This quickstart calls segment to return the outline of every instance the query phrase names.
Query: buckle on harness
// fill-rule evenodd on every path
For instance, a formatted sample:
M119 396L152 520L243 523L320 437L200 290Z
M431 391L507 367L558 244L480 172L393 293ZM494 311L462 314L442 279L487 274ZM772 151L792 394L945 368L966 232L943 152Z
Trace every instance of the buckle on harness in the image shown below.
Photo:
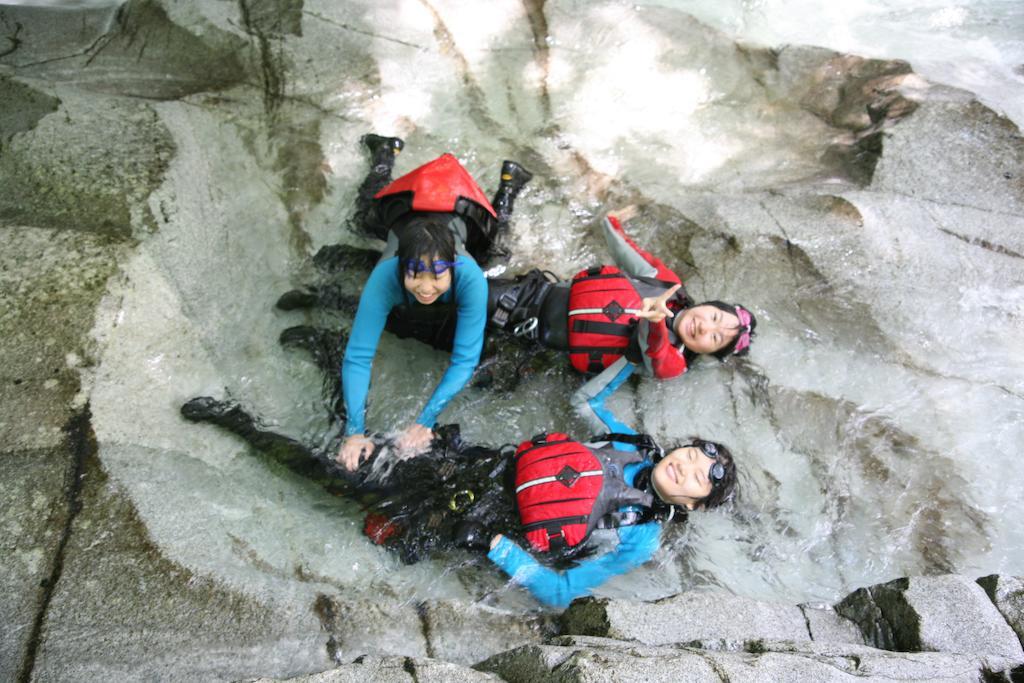
M458 491L452 494L449 504L449 508L456 513L461 513L468 509L471 504L475 501L475 495L472 491L467 489Z
M514 336L526 336L532 339L536 337L536 330L539 324L539 321L537 317L532 317L514 326L512 332Z
M504 328L509 319L512 315L518 302L519 294L519 288L503 292L496 301L496 308L491 318L491 322L498 328Z

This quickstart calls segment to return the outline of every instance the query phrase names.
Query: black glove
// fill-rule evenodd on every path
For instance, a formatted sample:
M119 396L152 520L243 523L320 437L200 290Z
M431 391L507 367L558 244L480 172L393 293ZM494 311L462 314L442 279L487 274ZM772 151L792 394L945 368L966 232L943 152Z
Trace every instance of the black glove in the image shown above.
M470 550L483 551L488 551L490 547L490 541L491 535L483 525L477 522L465 520L457 525L454 531L454 544L458 547Z

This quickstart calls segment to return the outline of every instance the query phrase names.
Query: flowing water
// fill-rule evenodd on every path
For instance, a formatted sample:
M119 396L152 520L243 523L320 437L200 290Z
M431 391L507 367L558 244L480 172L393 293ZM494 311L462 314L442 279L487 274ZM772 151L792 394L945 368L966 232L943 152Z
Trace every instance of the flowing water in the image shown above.
M565 276L606 257L594 225L618 202L637 201L643 210L628 227L636 239L681 271L693 297L743 301L759 318L758 336L745 363L703 361L680 379L627 385L612 405L624 421L671 442L695 433L728 443L741 467L739 499L725 512L694 515L652 565L610 583L601 593L652 597L703 585L783 601L834 600L856 587L904 575L944 571L1021 573L1024 544L1017 503L1024 494L1022 333L1024 296L1020 249L990 250L936 231L934 206L945 206L942 184L901 188L903 168L884 154L872 178L828 152L846 134L807 110L784 82L765 82L758 45L807 44L908 61L925 78L973 90L991 107L1023 121L1024 16L1019 3L877 2L591 3L436 2L338 3L323 1L303 5L302 34L277 44L293 68L286 85L304 97L280 102L268 127L251 89L154 105L179 146L163 186L149 199L160 228L146 237L106 301L96 333L105 351L92 381L91 398L103 464L130 493L152 536L169 557L201 573L267 596L305 594L310 583L410 597L486 594L524 608L532 603L493 572L449 571L456 559L405 567L361 537L359 512L250 452L231 435L180 421L177 406L196 394L236 398L278 430L320 445L332 436L318 372L303 355L277 346L279 330L300 323L344 325L344 316L275 311L277 295L315 276L309 257L322 244L368 242L341 227L366 166L356 140L368 128L406 138L397 174L451 149L489 192L502 158L518 158L537 176L516 207L508 271L536 265ZM586 433L566 403L580 379L558 364L526 374L514 391L468 389L441 418L460 423L467 440L498 445L551 428ZM410 342L384 338L378 351L368 425L386 429L411 422L443 371L447 358ZM1021 228L1020 196L982 188L963 216L964 226L984 224L993 211ZM231 9L226 4L205 10L208 22L229 26ZM282 173L281 168L312 168L306 175ZM920 112L893 126L912 127Z

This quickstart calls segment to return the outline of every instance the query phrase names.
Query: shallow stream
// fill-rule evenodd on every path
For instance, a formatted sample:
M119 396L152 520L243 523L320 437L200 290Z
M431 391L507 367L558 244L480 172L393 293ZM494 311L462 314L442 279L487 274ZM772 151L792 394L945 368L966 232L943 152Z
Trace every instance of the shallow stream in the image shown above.
M717 587L756 598L829 602L856 587L914 573L1021 571L1024 555L1018 503L1024 495L1024 341L1024 198L1019 181L948 176L962 157L992 171L1006 159L984 159L990 129L968 125L953 131L943 113L964 99L913 77L901 82L909 102L938 101L890 123L878 165L832 152L854 134L806 106L802 53L757 47L802 43L908 62L923 78L976 91L986 105L1024 122L1024 15L1018 2L697 3L693 2L339 2L304 2L301 35L277 35L271 48L287 69L283 94L269 113L251 87L154 105L178 147L163 185L148 199L156 221L105 302L96 333L104 352L91 382L91 403L103 464L129 492L157 545L183 566L274 600L314 592L322 585L411 599L468 595L528 609L533 603L494 572L451 568L460 558L404 567L363 538L358 510L255 455L229 434L181 421L177 407L194 395L233 397L283 432L316 444L331 438L319 373L303 354L280 349L276 336L291 324L345 324L338 318L273 310L278 295L315 277L310 256L326 243L372 244L343 227L367 163L356 142L368 129L404 137L397 174L452 150L490 193L502 158L517 158L537 176L517 205L506 273L537 265L565 276L606 257L595 225L604 212L626 202L642 206L628 228L637 240L680 270L693 297L741 301L759 316L758 335L748 362L702 361L683 377L667 382L640 381L620 392L612 406L624 420L669 442L695 433L730 444L741 466L740 497L724 512L695 515L652 565L602 588L602 594L656 597L692 587ZM498 445L553 428L585 433L566 401L580 379L559 363L525 375L515 391L466 389L443 415L471 440ZM445 368L447 358L411 342L385 339L378 350L368 423L382 428L411 422ZM205 22L230 30L233 4L203 8Z

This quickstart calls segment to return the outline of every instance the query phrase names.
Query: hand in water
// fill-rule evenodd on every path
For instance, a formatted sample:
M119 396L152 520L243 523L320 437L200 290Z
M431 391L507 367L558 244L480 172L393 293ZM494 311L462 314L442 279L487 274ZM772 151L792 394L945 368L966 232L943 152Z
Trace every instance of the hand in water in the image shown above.
M394 443L399 452L407 456L417 455L426 451L429 447L433 437L433 431L429 428L417 423L412 425L404 430Z
M617 219L622 223L627 222L638 214L639 210L637 206L632 204L621 208L612 210L608 214L609 217L613 217Z
M497 534L491 539L490 544L490 548L493 549L503 538L502 534Z
M346 438L343 442L335 461L342 465L349 471L353 471L357 469L361 461L368 457L372 454L374 447L373 441L369 438L363 435L355 434Z
M667 307L667 302L682 286L677 284L658 297L643 298L642 309L637 315L639 317L655 323L660 322L667 317L673 317L674 313Z

